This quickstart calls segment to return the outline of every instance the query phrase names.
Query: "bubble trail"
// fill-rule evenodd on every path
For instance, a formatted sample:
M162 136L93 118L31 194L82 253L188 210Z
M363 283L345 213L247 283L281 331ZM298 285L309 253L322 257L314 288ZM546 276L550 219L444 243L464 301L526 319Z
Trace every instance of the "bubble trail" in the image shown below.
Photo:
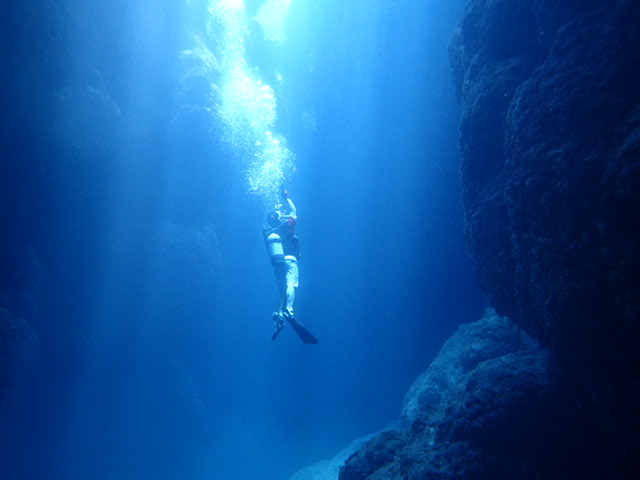
M275 93L272 87L262 82L248 66L245 57L244 39L248 36L248 20L242 0L213 0L209 6L210 19L208 25L209 37L217 43L216 53L220 66L221 78L218 84L218 90L216 110L221 122L221 136L224 142L231 146L245 173L246 185L249 192L260 196L266 208L272 208L277 202L280 187L293 174L295 157L287 147L285 138L274 132L277 118Z

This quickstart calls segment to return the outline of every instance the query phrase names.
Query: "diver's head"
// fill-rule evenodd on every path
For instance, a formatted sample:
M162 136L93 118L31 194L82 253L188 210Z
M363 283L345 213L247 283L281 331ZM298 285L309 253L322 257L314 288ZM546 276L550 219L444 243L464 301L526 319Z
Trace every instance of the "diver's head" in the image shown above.
M274 211L267 216L267 223L273 227L279 226L281 217L281 212L279 211Z

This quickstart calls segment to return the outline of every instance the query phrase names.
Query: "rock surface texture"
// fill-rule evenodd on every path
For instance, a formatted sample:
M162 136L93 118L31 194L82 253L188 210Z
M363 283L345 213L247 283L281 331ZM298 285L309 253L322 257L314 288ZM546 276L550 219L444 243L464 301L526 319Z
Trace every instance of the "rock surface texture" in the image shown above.
M472 0L450 45L455 87L461 104L460 136L467 244L478 278L500 317L487 314L481 321L461 328L407 394L404 417L408 425L379 434L346 462L339 479L501 479L632 478L636 477L640 424L637 408L640 387L638 379L640 328L640 74L640 1Z
M484 0L471 2L450 47L454 77L462 108L461 143L467 241L482 286L500 314L506 315L552 350L565 375L565 387L575 398L575 404L593 424L593 434L613 449L603 449L595 455L621 468L637 453L640 425L635 409L640 390L637 378L640 336L640 229L636 226L640 211L640 104L640 4L636 1L581 1Z
M511 322L489 309L480 321L461 326L451 339L447 341L436 359L416 381L406 396L403 417L406 427L382 432L348 460L341 472L340 480L375 479L444 479L535 478L534 473L555 471L566 452L563 444L567 439L555 435L557 428L550 428L568 421L556 409L561 400L558 385L558 373L550 360L549 352ZM552 407L548 399L555 399Z
M454 77L462 108L461 137L467 243L482 285L500 314L507 315L542 341L560 351L574 364L607 365L623 368L633 360L639 335L638 316L640 309L640 229L636 228L640 204L640 52L636 47L640 38L640 4L636 1L577 1L561 2L522 0L486 0L470 2L451 47Z

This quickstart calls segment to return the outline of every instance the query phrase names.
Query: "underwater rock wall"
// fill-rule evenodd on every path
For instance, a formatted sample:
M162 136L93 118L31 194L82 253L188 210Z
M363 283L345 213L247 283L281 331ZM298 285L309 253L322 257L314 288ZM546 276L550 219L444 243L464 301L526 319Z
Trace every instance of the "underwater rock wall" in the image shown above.
M0 8L1 55L0 61L2 121L0 134L0 421L10 398L26 384L30 365L36 367L31 391L37 391L44 377L66 382L67 374L51 358L56 352L80 362L89 330L100 328L95 305L109 305L98 294L109 270L111 285L131 285L129 296L123 293L122 303L130 302L133 306L126 316L104 306L105 313L123 325L153 323L148 312L156 312L161 338L177 356L173 338L189 330L183 318L210 319L202 303L217 294L220 281L220 249L210 219L215 199L215 160L222 154L211 137L209 121L190 114L189 101L180 88L185 66L179 66L183 30L175 28L184 16L180 2L143 12L144 2L98 0L89 2L38 0L31 2L5 2ZM149 11L170 33L162 46L140 42L138 51L132 47L131 23L148 18ZM128 299L146 287L135 280L135 267L145 272L159 270L155 286L158 298ZM40 343L48 358L38 358Z
M626 0L577 2L478 0L470 3L450 47L455 83L462 108L460 132L467 243L480 283L499 313L506 315L551 349L564 371L563 381L604 443L615 447L597 455L621 467L638 452L640 421L634 409L640 395L637 371L640 361L640 229L636 228L640 212L640 57L640 2Z
M467 244L479 281L501 318L488 312L481 321L461 327L407 394L404 412L405 426L379 434L345 462L339 480L384 479L499 479L634 478L637 474L640 422L637 416L640 321L640 137L640 3L636 1L471 0L450 45L454 83L461 106L460 139Z
M62 1L37 0L28 2L4 2L0 7L0 62L2 121L0 132L0 445L2 470L17 478L83 477L98 472L108 475L166 478L196 475L201 463L195 460L212 429L208 406L202 401L199 378L193 371L193 359L211 347L209 332L220 287L221 261L217 233L212 227L211 212L221 196L216 194L221 153L211 136L209 118L187 98L189 86L181 83L186 68L179 66L184 2L165 2L152 8L143 1L122 0ZM135 25L162 26L137 39ZM152 34L161 32L163 43L153 43ZM72 462L66 464L65 449L73 450ZM57 439L66 438L61 451ZM72 463L75 474L64 468Z
M640 5L634 1L589 1L574 2L482 0L470 2L451 47L454 78L463 111L460 126L467 242L480 282L499 312L508 316L575 365L623 367L638 357L634 348L640 338L638 315L640 308L640 231L636 226L640 205L638 152L640 148L640 53L636 47L640 38Z

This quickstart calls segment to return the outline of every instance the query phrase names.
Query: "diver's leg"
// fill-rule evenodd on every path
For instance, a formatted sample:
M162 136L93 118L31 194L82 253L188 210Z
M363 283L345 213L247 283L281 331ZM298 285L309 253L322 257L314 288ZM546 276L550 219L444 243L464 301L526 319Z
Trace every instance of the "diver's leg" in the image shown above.
M287 264L286 281L286 310L290 316L294 317L294 308L295 296L296 290L298 286L298 270L297 259L286 259Z
M274 271L278 288L279 297L277 309L277 313L281 316L286 305L287 289L287 269L285 263L281 263L274 267Z
M289 284L287 285L286 296L286 309L288 313L292 316L294 315L294 309L293 309L295 298L295 288L293 285Z

